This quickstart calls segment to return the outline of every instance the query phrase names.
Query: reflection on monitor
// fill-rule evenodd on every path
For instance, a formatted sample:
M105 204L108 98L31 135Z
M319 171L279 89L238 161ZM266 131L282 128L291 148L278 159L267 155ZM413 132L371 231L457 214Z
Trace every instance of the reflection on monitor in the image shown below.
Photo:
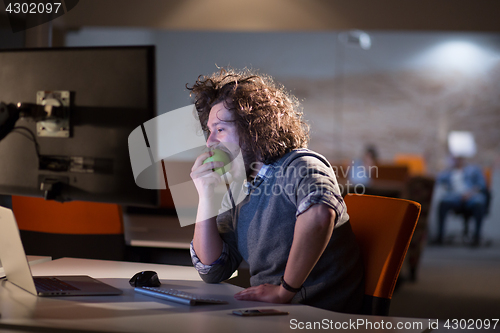
M451 131L448 136L448 142L449 150L452 156L457 157L464 157L468 158L473 157L476 153L476 146L473 133L465 131Z
M0 99L3 117L0 122L0 194L36 196L59 201L76 200L152 206L158 204L158 192L140 188L135 184L128 151L128 136L134 129L155 116L155 50L153 46L133 47L68 48L54 49L27 49L0 51ZM11 117L11 127L4 131L8 124L6 109L20 114L19 119Z

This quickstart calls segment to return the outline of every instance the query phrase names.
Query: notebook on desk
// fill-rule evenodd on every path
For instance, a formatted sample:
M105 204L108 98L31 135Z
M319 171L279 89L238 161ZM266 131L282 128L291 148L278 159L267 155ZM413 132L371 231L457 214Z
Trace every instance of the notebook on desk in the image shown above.
M7 280L17 286L37 296L70 296L111 295L118 295L122 294L122 290L118 289L87 276L53 276L33 277L26 257L15 218L12 210L0 206L0 260L2 263Z

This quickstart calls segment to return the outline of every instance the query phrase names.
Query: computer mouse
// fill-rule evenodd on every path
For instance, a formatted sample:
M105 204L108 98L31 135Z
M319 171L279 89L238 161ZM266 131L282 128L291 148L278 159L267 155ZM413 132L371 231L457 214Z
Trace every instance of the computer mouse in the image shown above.
M130 285L133 287L159 287L161 284L158 277L157 273L153 271L143 271L135 274L129 281Z

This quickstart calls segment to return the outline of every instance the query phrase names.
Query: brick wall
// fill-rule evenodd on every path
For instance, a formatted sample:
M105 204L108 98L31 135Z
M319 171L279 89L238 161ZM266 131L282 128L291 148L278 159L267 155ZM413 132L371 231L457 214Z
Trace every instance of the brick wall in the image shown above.
M365 145L371 143L376 145L383 160L392 160L395 154L402 153L422 154L426 159L429 172L433 174L445 166L447 150L447 134L453 130L466 130L474 133L479 152L472 160L484 166L491 166L500 153L500 60L489 72L474 75L462 73L429 69L346 76L341 79L318 80L290 79L280 81L302 101L305 115L312 127L310 148L320 152L332 160L348 160L359 157Z

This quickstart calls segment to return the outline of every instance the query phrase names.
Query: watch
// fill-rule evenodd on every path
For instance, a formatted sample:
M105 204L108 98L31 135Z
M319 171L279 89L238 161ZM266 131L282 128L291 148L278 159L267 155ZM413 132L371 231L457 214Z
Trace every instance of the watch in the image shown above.
M294 288L287 284L284 279L284 276L282 276L280 282L281 280L281 287L282 285L285 290L295 293L299 292L302 288L302 286L298 288Z

